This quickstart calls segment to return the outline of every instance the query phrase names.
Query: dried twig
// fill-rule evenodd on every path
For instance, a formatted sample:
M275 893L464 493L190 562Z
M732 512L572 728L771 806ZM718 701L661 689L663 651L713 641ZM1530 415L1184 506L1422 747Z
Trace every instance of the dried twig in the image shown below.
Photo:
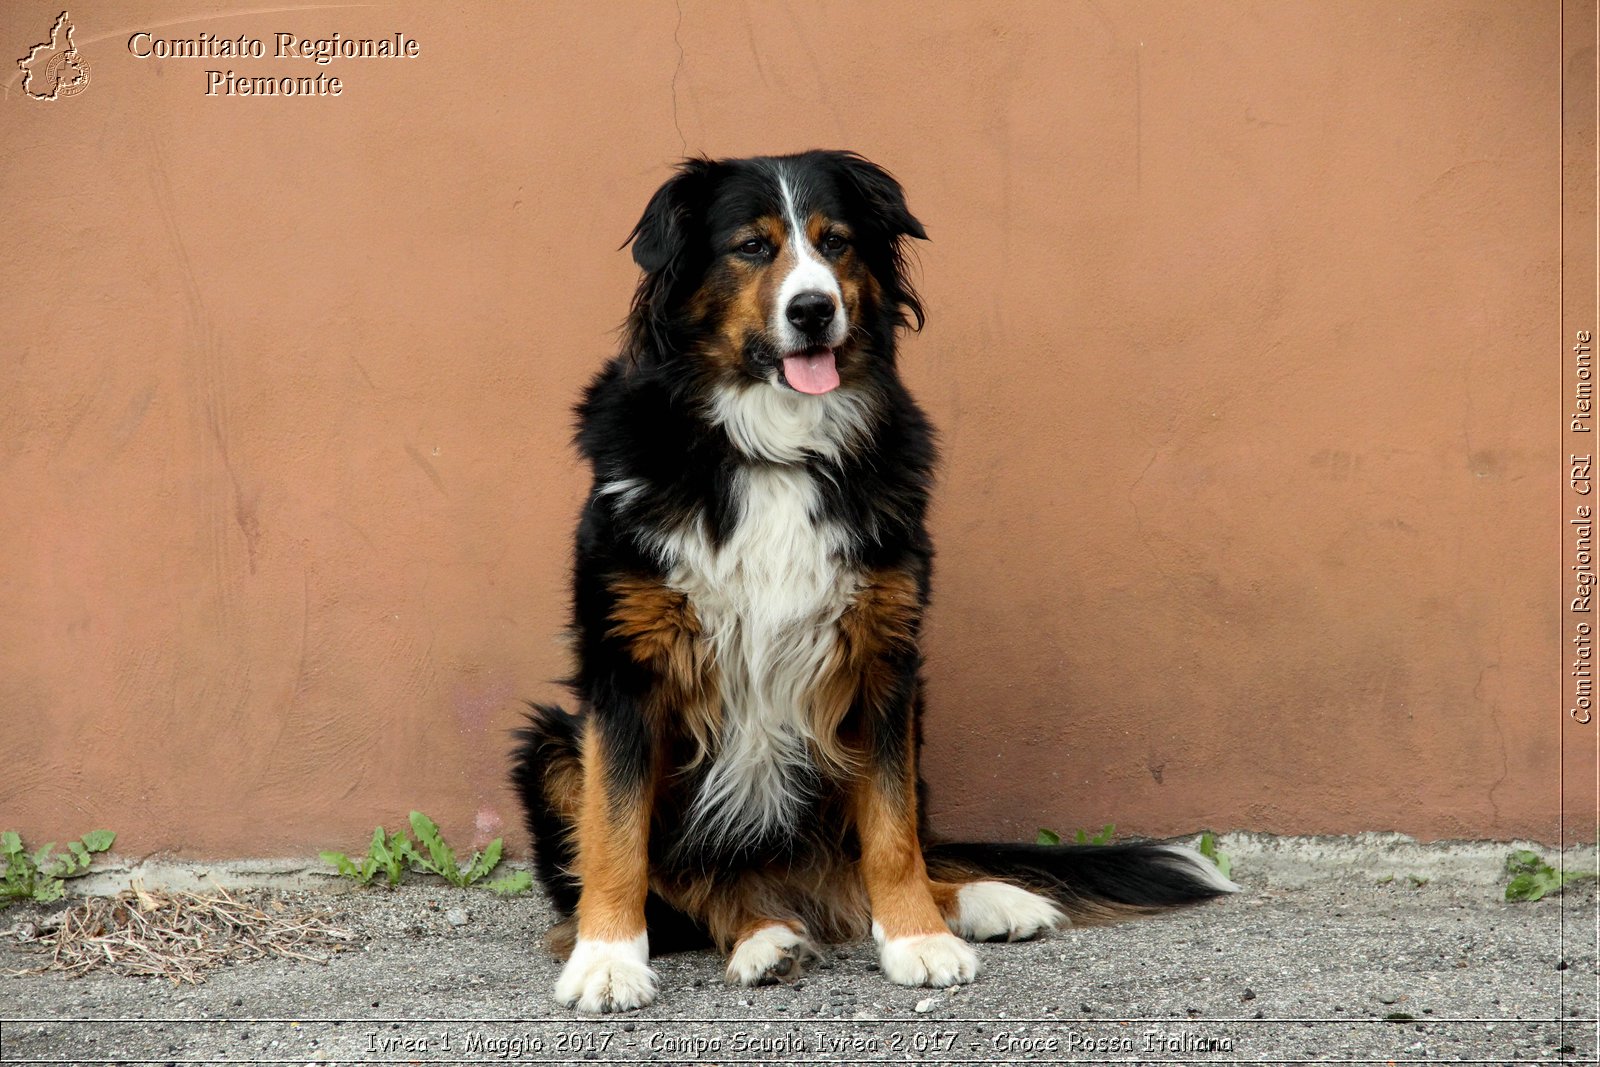
M325 912L291 909L273 900L271 913L246 901L238 900L219 887L207 895L181 890L151 892L137 886L112 898L89 898L39 926L20 925L0 934L50 951L50 961L20 974L56 970L78 975L106 967L123 975L160 977L193 985L204 980L204 971L224 963L274 957L324 963L357 935L331 924Z

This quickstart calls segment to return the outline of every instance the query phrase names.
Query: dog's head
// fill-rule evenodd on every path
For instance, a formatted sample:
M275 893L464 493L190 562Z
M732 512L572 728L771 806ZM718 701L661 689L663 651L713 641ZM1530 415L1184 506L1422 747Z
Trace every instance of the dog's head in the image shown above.
M797 155L726 160L690 159L655 193L628 241L643 273L629 319L630 351L640 361L682 362L691 376L738 388L768 387L816 395L871 378L875 366L892 363L895 328L924 321L921 304L905 273L905 240L927 238L922 226L908 210L901 187L887 171L851 152L815 151Z

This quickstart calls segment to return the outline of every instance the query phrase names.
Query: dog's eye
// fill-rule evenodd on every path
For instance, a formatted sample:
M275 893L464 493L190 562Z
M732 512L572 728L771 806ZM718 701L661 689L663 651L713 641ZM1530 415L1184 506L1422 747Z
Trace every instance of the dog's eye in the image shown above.
M829 233L823 237L820 243L820 249L826 253L835 254L841 252L848 246L849 242L843 235L836 233Z
M765 255L767 250L766 242L758 238L751 238L740 244L736 250L739 254L750 257L760 257Z

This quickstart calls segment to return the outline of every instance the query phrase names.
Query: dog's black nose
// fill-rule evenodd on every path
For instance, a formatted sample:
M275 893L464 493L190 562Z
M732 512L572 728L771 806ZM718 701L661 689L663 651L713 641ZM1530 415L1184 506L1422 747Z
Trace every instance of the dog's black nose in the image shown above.
M799 293L788 304L786 314L788 321L808 337L816 337L831 324L834 314L834 304L831 296L819 291L813 290Z

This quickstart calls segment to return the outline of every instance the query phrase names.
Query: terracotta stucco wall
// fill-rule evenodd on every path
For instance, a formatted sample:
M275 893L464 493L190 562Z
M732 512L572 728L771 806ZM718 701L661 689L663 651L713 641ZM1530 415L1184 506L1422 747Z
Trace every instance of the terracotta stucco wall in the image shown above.
M267 855L358 843L373 824L421 806L456 834L521 833L502 778L520 699L558 697L567 541L585 481L566 440L575 392L610 350L636 273L619 244L674 157L853 147L897 173L934 240L918 250L930 325L906 344L905 374L944 434L925 766L940 830L1003 837L1102 824L1157 835L1201 828L1554 839L1561 710L1557 590L1560 7L1542 2L735 5L397 5L231 15L227 4L74 3L69 14L91 80L76 96L28 100L14 72L0 101L0 200L11 270L0 298L0 713L4 726L0 821L43 839L106 824L127 851ZM314 63L270 58L276 34L414 37L415 60ZM127 43L137 33L263 38L264 60L138 59ZM207 97L208 68L277 76L338 75L340 97ZM12 0L0 16L8 58L47 37L59 6Z

